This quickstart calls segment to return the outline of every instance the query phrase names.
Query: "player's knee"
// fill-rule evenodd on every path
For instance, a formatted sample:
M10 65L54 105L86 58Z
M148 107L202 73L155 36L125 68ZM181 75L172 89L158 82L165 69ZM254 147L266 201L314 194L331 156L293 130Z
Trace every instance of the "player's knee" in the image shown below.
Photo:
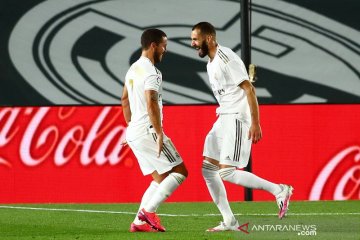
M185 178L188 177L188 172L186 168L185 167L181 173Z
M184 175L180 173L176 172L173 172L169 174L171 176L180 184L185 180L187 176Z
M182 164L178 165L172 169L172 172L175 172L181 174L186 177L188 177L188 171L184 164L185 163L180 163Z
M216 165L206 160L203 160L202 169L202 173L204 177L210 173L214 173L214 174L216 173L217 174L218 169L219 171L219 167Z
M235 167L226 167L228 168L223 168L219 170L219 174L222 179L226 181L231 181L231 179L233 176L236 169Z

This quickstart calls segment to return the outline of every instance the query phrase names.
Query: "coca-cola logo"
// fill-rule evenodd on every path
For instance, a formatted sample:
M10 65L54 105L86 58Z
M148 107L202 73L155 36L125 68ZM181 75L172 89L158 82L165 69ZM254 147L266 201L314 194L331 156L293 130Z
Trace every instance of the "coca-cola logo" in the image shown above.
M81 165L86 166L93 163L100 166L106 164L115 165L119 163L129 151L129 148L125 148L121 143L125 137L125 131L126 127L121 122L122 109L119 107L110 107L96 108L92 111L93 119L87 114L85 119L84 111L90 112L86 109L77 107L45 107L35 108L29 107L27 108L4 108L0 109L0 165L10 168L13 166L12 160L19 158L13 156L18 154L21 162L25 165L31 167L35 167L47 161L53 161L56 166L62 166L75 159L79 160ZM7 150L11 148L11 156Z
M330 160L320 172L315 181L313 185L310 193L309 200L318 200L327 198L337 200L360 199L360 146L351 146L341 151Z

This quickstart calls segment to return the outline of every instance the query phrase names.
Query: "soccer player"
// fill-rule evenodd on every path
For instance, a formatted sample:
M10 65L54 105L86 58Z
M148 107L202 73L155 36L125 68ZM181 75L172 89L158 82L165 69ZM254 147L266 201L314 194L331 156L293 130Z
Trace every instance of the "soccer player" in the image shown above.
M286 214L293 188L291 186L283 184L275 184L246 171L237 169L246 167L250 156L251 144L256 143L262 138L262 133L259 118L259 109L254 87L250 81L244 64L237 54L230 49L226 47L219 45L216 40L216 32L214 27L208 22L200 22L193 26L191 34L191 46L198 51L198 55L202 58L208 55L207 71L211 88L220 106L216 110L218 117L212 128L206 137L204 145L202 173L213 201L217 206L223 217L223 222L218 226L209 229L206 231L239 231L239 224L234 215L229 205L225 188L222 180L249 188L265 190L274 195L280 210L278 215L280 219Z
M167 37L165 33L158 29L147 29L142 33L141 40L142 51L141 56L135 63L133 63L126 74L122 97L122 104L124 117L127 124L126 141L132 150L137 159L142 172L145 175L151 174L153 180L145 192L142 198L138 213L130 227L130 232L148 232L159 231L164 232L165 228L161 225L160 220L156 213L156 211L160 204L170 196L179 185L184 181L188 174L187 170L180 156L169 138L164 134L162 124L162 99L161 95L162 73L153 65L161 61L166 51L167 43Z

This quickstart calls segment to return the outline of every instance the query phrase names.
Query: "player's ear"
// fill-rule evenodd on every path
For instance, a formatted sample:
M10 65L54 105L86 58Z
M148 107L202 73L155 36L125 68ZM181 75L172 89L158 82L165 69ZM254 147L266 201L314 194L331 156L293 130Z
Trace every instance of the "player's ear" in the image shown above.
M208 34L210 35L206 35L207 44L208 43L210 43L212 39L212 35Z
M157 45L155 42L151 42L150 47L154 49L158 46Z

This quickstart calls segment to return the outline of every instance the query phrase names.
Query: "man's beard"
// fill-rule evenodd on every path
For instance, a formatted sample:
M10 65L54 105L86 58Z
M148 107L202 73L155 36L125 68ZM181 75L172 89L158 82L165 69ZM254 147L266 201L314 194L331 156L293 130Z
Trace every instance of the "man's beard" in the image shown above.
M154 52L154 63L159 63L161 60L161 54L157 53L159 52Z
M203 42L200 49L199 53L198 53L201 58L203 58L208 55L209 51L208 45L205 40L204 42L203 40Z

